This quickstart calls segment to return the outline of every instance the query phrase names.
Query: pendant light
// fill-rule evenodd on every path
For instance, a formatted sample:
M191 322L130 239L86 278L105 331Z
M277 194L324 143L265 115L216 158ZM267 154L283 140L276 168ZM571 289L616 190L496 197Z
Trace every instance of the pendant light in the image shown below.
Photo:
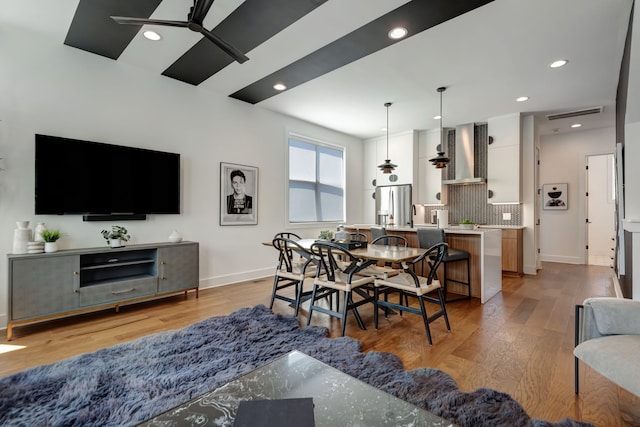
M387 108L386 117L387 122L386 129L386 158L384 163L378 166L383 174L389 174L398 166L390 162L389 155L389 108L393 103L388 102L383 105Z
M444 148L445 145L443 128L442 123L442 94L446 89L446 87L440 87L436 90L440 93L440 144L436 148L437 152L437 156L429 160L436 168L441 169L447 166L450 160L449 158L444 156L445 155Z

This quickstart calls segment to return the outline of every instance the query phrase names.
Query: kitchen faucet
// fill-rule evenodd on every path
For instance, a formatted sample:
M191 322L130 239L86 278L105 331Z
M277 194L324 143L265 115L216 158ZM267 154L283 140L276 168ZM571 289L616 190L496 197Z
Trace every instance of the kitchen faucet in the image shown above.
M412 208L412 213L410 223L410 228L413 228L414 226L414 216L417 215L416 210L416 205L414 204L412 204L411 210Z

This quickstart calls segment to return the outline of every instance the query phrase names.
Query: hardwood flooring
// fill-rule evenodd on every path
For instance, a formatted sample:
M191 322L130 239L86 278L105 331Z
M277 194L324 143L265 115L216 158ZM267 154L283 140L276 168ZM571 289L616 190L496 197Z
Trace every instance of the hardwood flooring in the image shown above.
M590 296L614 296L610 269L606 267L545 263L537 276L503 277L503 291L482 306L477 299L447 304L452 332L447 333L442 317L432 324L433 346L428 346L423 324L419 316L408 313L380 318L379 330L373 329L373 313L365 305L359 309L368 330L360 330L351 315L348 321L346 334L361 341L363 351L388 351L399 356L407 369L434 367L449 373L463 390L470 391L480 387L490 387L509 394L521 403L531 417L555 421L569 417L608 427L640 425L637 399L580 363L581 393L575 396L573 379L574 307ZM183 327L211 316L226 315L240 307L269 304L272 278L201 290L199 300L191 292L186 299L180 296L122 307L118 313L111 310L14 328L14 339L9 343L4 335L0 340L0 376L6 376L24 369L128 341L149 334ZM339 336L340 321L319 313L313 315L312 324L328 327L332 336ZM275 301L274 312L291 315L294 311L283 301ZM306 325L306 304L300 312L301 325Z

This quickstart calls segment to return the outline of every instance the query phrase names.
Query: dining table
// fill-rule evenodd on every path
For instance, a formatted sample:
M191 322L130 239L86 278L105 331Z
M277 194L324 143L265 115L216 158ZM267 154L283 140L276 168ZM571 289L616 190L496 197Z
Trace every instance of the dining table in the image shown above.
M427 251L427 249L421 248L386 245L372 245L370 244L363 248L347 249L350 253L359 258L375 262L379 261L391 263L400 263L404 261L410 261L418 257ZM310 249L317 239L301 239L296 242L306 249Z

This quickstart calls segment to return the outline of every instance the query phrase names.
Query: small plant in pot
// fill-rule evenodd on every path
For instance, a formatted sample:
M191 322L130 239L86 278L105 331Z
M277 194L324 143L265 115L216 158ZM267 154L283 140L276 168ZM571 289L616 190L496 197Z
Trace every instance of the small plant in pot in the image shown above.
M318 238L320 240L332 240L333 236L333 232L330 230L321 230L319 235Z
M49 230L42 230L40 235L45 243L44 251L48 253L53 252L57 252L58 249L57 242L63 234L59 230L55 229L51 229Z
M128 231L125 227L115 225L109 230L105 229L101 231L102 236L107 240L111 247L116 248L122 246L122 242L127 242L130 238Z
M474 227L474 223L472 220L468 219L463 219L459 224L460 228L465 229L473 229Z

